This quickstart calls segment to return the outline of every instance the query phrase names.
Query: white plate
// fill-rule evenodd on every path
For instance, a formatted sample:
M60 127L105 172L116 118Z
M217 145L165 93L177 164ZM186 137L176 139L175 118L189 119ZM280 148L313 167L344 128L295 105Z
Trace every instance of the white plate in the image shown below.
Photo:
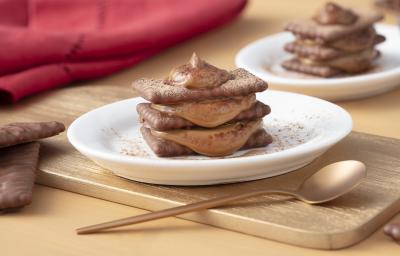
M139 128L138 116L135 110L136 105L144 100L140 98L134 98L113 103L88 112L77 119L71 124L68 130L68 139L75 148L101 166L112 171L117 175L134 180L149 183L172 185L204 185L254 180L282 174L299 168L309 163L347 135L352 129L352 120L349 114L337 105L312 97L296 94L269 90L258 95L259 100L271 106L273 112L264 119L264 124L268 132L273 136L274 142L267 147L238 152L231 156L224 158L212 158L201 156L194 156L174 158L158 158L151 151L140 135Z
M290 59L292 55L283 51L283 45L288 42L294 40L293 35L287 31L263 38L252 43L240 50L236 57L236 65L245 69L266 81L270 84L272 89L284 90L302 93L333 101L338 100L344 100L367 97L385 92L392 89L400 84L400 32L398 27L390 25L377 24L376 27L378 33L386 37L386 41L377 46L382 55L376 62L375 68L367 73L351 76L336 78L318 78L284 70L280 65L283 60Z

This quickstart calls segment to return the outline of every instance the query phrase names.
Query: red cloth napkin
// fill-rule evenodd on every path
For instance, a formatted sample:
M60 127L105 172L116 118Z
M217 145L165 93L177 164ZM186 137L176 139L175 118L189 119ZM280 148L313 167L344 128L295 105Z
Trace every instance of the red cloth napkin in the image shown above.
M246 4L246 0L215 0L211 1L199 0L15 0L0 0L0 101L10 101L15 102L26 96L75 81L100 77L134 64L154 54L167 47L230 21L239 14Z

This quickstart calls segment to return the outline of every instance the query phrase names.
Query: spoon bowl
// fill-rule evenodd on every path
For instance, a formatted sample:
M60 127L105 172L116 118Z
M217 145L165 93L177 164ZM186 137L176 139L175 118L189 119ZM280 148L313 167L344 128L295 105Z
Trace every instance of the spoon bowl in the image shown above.
M349 160L334 163L326 166L304 180L304 181L295 192L296 196L299 199L310 204L315 204L330 201L350 191L359 184L366 175L366 166L361 161Z

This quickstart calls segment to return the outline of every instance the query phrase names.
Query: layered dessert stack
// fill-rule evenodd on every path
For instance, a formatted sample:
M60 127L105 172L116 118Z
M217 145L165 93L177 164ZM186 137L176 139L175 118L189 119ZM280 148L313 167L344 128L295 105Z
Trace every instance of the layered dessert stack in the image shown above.
M189 62L172 70L167 79L141 79L134 81L133 86L140 96L151 102L138 104L137 109L140 120L143 124L140 131L147 143L156 155L163 157L199 154L210 156L223 156L231 154L240 149L262 147L271 143L272 139L263 128L262 118L270 112L270 107L256 100L255 93L267 90L267 83L242 69L237 69L230 72L214 67L201 59L194 53Z
M356 11L343 8L335 3L327 3L316 13L312 19L302 20L291 22L286 25L285 30L292 32L296 37L295 41L286 44L284 48L287 52L295 54L295 58L282 62L284 69L322 77L330 77L345 74L354 74L366 71L371 68L374 60L379 56L379 52L374 47L385 40L383 36L377 34L373 26L374 23L382 19L382 15L374 11L366 12Z

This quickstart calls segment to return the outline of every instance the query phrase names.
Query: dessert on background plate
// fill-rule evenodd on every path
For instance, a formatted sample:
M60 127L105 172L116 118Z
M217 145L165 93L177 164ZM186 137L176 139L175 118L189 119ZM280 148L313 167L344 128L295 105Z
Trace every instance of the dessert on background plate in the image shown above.
M264 147L272 142L272 137L264 130L262 118L270 113L270 107L256 99L255 93L267 90L267 83L242 69L237 69L230 72L216 67L200 59L194 52L189 62L172 70L168 78L164 79L140 79L133 82L133 86L144 99L151 102L137 104L137 110L140 120L143 124L141 132L147 143L156 155L163 157L177 156L198 154L216 157L229 155L241 149Z
M332 77L346 74L351 75L367 71L373 67L374 60L378 58L380 53L374 46L385 41L385 37L376 33L374 23L383 19L383 17L380 13L373 11L363 11L347 9L329 1L310 19L289 22L284 29L294 34L295 40L284 45L286 51L295 55L295 57L289 60L285 60L282 65L285 69L310 75L322 77Z
M374 11L351 10L332 3L327 3L310 18L298 21L289 22L286 27L287 31L267 36L249 44L241 49L237 54L235 60L236 66L247 70L270 84L271 89L275 89L305 94L333 101L358 99L380 94L393 89L399 86L400 72L400 52L398 48L400 41L398 34L398 26L374 23L382 19L382 15Z
M400 14L400 0L376 0L375 3L376 6L383 8L386 10L394 12Z

